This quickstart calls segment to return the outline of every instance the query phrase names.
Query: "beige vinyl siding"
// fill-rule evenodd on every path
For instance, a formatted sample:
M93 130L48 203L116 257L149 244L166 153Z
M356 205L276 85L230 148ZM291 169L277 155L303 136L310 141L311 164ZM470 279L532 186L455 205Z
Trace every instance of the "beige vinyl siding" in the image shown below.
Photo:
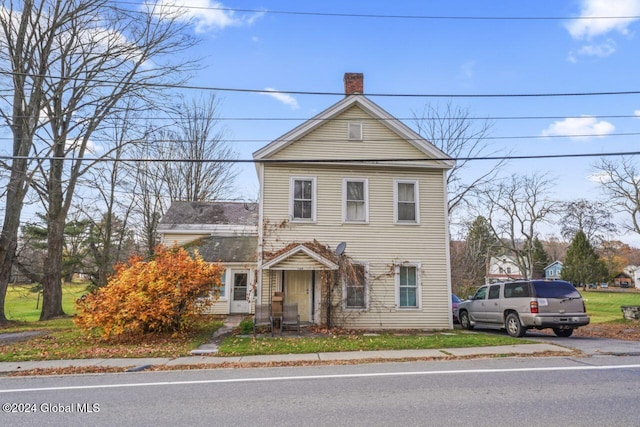
M351 327L364 328L411 328L440 329L449 327L448 281L446 212L444 193L444 171L437 169L421 169L401 170L377 166L356 167L312 165L313 167L271 164L264 166L263 217L268 224L264 229L264 251L275 251L292 242L318 241L334 249L342 241L347 243L346 254L356 261L369 262L370 294L369 311L337 315L337 320L341 319ZM311 224L289 222L289 194L290 176L315 176L317 186L317 221ZM342 223L342 190L343 177L367 178L369 187L369 224ZM401 262L420 263L421 310L396 308L396 289L393 265ZM394 179L418 180L420 223L416 225L394 225ZM262 299L268 302L268 276L263 274Z
M399 137L382 123L372 119L370 115L357 106L353 106L336 118L339 120L331 120L306 135L301 139L274 154L271 159L354 159L361 158L382 159L395 158L418 159L427 157L427 155ZM348 125L349 121L362 123L363 127L363 141L353 140L348 140Z
M162 240L165 246L172 246L175 244L181 246L201 238L210 236L210 233L196 234L167 233L165 233Z

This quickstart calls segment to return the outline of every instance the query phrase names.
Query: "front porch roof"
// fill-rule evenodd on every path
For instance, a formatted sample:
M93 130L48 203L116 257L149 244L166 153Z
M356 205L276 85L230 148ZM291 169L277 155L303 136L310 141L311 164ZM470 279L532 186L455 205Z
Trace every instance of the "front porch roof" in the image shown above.
M290 249L275 257L262 265L262 269L269 270L269 269L278 270L338 270L338 264L317 253L311 249L301 244Z

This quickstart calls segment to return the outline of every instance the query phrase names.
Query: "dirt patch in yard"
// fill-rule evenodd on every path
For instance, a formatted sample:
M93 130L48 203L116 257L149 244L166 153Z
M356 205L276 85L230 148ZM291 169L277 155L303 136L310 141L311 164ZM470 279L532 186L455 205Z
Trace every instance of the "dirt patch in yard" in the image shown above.
M640 322L628 322L624 323L616 323L596 324L592 324L579 328L574 331L574 336L593 337L617 339L632 341L640 341Z

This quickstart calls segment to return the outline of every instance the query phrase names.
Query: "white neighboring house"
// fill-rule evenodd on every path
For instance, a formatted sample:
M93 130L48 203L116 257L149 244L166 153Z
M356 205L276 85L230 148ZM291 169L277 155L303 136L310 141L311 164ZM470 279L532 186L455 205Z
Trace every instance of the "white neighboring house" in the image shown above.
M222 280L223 284L218 301L210 307L209 312L213 314L250 313L253 290L255 289L258 239L257 225L258 217L258 205L254 203L238 202L190 202L174 201L160 222L157 230L163 244L170 247L174 245L184 246L189 251L197 250L206 262L221 262L225 268Z
M636 289L640 289L640 266L629 265L622 270L632 278L632 282L634 286Z
M504 281L525 279L515 261L514 257L506 255L491 257L490 260L487 274L485 278L485 283L487 284Z

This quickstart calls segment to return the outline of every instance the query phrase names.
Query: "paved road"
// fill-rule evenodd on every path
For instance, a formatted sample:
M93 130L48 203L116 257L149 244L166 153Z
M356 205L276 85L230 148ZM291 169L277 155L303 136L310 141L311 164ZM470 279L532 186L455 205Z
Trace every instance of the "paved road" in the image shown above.
M0 378L0 401L4 404L27 404L32 413L1 413L0 424L13 426L64 425L166 425L301 426L454 425L458 426L569 425L637 425L640 415L637 397L640 393L640 356L603 356L590 358L519 358L288 368L158 372L54 377Z
M526 337L528 339L559 345L564 347L577 349L589 356L608 355L631 355L640 356L640 342L614 339L574 336L566 338L557 337L557 336L539 331L528 331Z

